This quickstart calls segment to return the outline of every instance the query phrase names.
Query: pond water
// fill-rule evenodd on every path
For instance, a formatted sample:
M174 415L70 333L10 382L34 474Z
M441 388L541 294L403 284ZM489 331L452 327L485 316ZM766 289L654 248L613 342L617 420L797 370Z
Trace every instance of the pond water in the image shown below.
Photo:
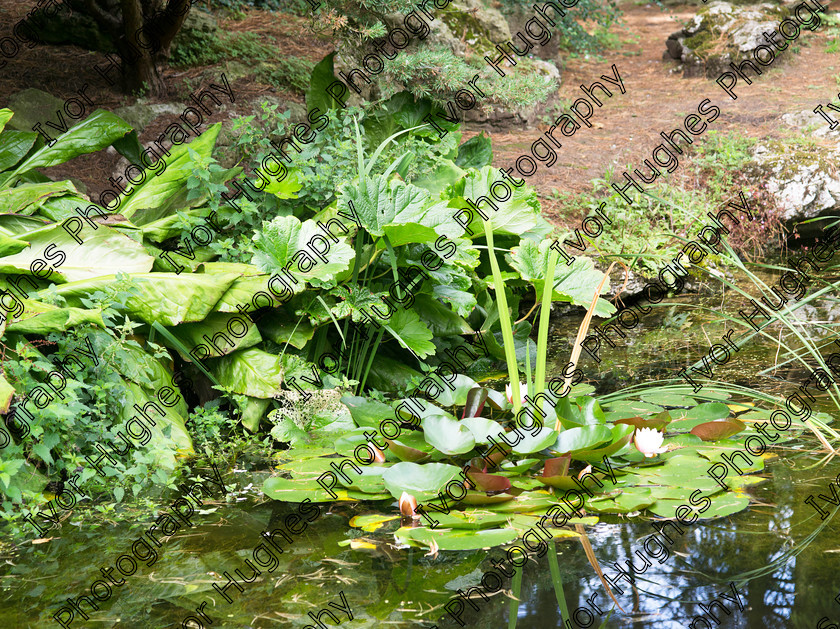
M228 587L229 602L211 586L225 584L224 571L253 576L245 562L261 542L260 532L299 512L295 505L265 501L258 489L269 473L266 462L242 460L224 478L243 489L235 503L206 503L207 509L160 546L152 566L142 565L93 610L81 603L91 620L76 617L69 626L133 628L199 626L183 622L206 599L207 627L220 628L334 626L325 612L322 626L310 617L327 608L346 627L459 627L442 609L459 588L473 587L503 551L441 552L434 558L417 549L396 549L388 543L397 524L391 521L372 533L349 527L350 517L371 511L359 505L320 505L320 516L300 519L276 566L269 566L241 591ZM670 555L636 575L636 592L623 580L616 595L623 610L604 620L612 606L578 539L556 540L563 595L571 620L561 610L546 556L529 561L524 568L518 604L510 605L511 580L487 601L476 599L479 610L465 609L462 626L495 629L510 628L512 607L518 629L597 626L669 629L688 626L715 597L730 610L713 609L721 624L694 622L694 627L816 628L822 616L830 618L819 629L840 625L840 547L838 518L823 520L804 500L813 494L832 495L828 485L840 472L840 460L814 454L815 440L808 436L774 451L762 474L767 480L746 490L756 500L748 510L720 520L692 525L670 546ZM67 596L80 596L119 559L150 524L148 515L138 514L143 523L110 525L106 514L98 526L66 524L47 543L25 543L3 556L0 627L59 627L53 617ZM589 358L582 363L589 380L602 394L650 379L669 377L699 358L729 327L688 307L704 305L736 314L745 302L740 296L715 294L679 296L653 313L617 347L610 350L598 366ZM714 373L717 379L754 386L776 395L799 385L805 370L791 367L761 374L776 361L776 347L766 340L744 350ZM586 533L599 563L608 575L616 574L612 564L634 558L638 569L645 565L634 553L651 530L649 522L605 515ZM565 363L580 317L562 317L553 324L553 372ZM802 329L817 334L813 321L833 322L840 312L828 298L804 314ZM590 600L606 614L591 623L582 608ZM723 593L733 599L730 581L734 583L744 610L718 596ZM341 605L344 596L354 618L328 604ZM837 415L825 401L819 409Z

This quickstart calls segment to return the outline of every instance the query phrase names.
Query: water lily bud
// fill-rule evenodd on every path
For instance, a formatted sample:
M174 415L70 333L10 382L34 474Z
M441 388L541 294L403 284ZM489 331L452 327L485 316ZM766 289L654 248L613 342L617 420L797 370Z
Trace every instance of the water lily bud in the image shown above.
M414 511L417 506L417 501L415 497L405 492L403 492L399 500L399 506L400 512L403 517L407 517L418 518L419 516L415 515Z

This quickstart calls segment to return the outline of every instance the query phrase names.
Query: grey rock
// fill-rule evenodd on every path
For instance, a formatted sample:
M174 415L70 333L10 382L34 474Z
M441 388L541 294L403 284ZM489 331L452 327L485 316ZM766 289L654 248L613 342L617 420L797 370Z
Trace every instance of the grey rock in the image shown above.
M696 16L680 30L670 35L666 42L666 51L663 55L664 59L676 59L682 61L683 76L704 76L714 78L724 71L730 70L729 63L739 63L747 59L754 61L753 51L759 46L768 46L762 33L774 31L781 20L791 15L787 7L766 3L744 6L738 6L728 2L716 1L701 9ZM781 60L777 56L774 65Z
M840 155L839 147L816 143L806 144L784 143L776 140L771 140L757 146L754 152L753 178L766 184L767 189L775 198L783 213L781 218L791 224L828 213L833 213L840 209L840 175L835 166Z
M161 115L168 114L180 115L184 109L184 104L163 103L147 104L141 101L139 101L133 105L126 106L115 109L114 113L125 120L139 133L149 124Z
M58 123L56 111L63 110L64 101L44 91L33 88L27 88L9 97L9 108L15 113L6 126L14 129L31 131L33 125L47 121ZM74 119L67 122L72 126L79 123ZM86 114L92 113L86 110ZM69 117L65 116L66 122Z
M800 112L785 114L781 117L782 121L790 126L800 130L805 134L817 138L823 138L836 140L840 138L840 126L836 127L832 130L829 124L823 117L816 113L811 108ZM832 115L832 111L827 111L828 115Z

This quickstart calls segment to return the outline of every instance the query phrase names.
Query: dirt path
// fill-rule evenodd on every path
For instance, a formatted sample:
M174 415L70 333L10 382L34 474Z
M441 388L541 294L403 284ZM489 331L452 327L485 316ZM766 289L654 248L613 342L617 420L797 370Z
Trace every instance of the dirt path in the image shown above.
M658 132L681 128L686 115L696 111L697 104L706 98L721 109L721 116L708 127L722 133L731 130L753 137L775 137L795 131L780 121L783 114L813 109L817 104L828 102L836 95L838 87L834 63L840 65L840 58L824 51L829 40L824 22L815 32L801 35L794 44L801 46L800 54L791 54L789 47L752 85L740 84L735 88L738 99L733 101L712 79L696 78L684 79L679 71L672 72L678 62L662 60L666 39L696 13L697 6L676 7L664 12L656 6L639 6L624 4L624 28L617 26L612 29L625 41L619 49L607 52L601 60L571 59L563 73L560 97L567 101L582 96L579 84L591 85L601 74L612 76L610 65L616 64L627 90L623 95L614 94L592 117L598 128L582 128L563 142L563 148L558 150L558 161L550 168L541 167L528 181L546 198L553 189L580 192L592 190L591 179L603 177L609 165L615 165L618 175L629 165L636 169L661 140ZM494 146L494 165L501 167L511 166L516 157L526 152L544 128L491 133ZM548 214L561 224L578 218L563 215L561 207Z
M796 132L779 121L782 114L812 109L818 104L830 101L838 89L834 65L840 58L824 51L831 38L824 23L815 33L803 33L795 43L802 48L798 55L787 50L752 86L739 85L739 98L733 102L713 80L700 78L684 79L673 61L662 61L666 38L696 13L697 6L672 7L665 11L653 5L640 6L632 0L623 3L623 24L612 27L621 40L620 46L598 58L568 60L558 95L568 103L582 95L578 85L594 83L601 74L612 75L610 66L615 63L628 92L614 95L592 116L593 128L580 128L573 137L565 139L557 161L550 169L541 164L536 174L527 179L542 195L547 217L563 226L580 220L551 200L553 190L584 192L592 189L591 179L602 177L609 166L615 165L619 175L626 166L638 167L660 141L659 132L681 127L685 115L696 111L697 103L708 97L723 113L709 128L720 131L735 130L749 136L774 136ZM94 65L106 63L103 55L73 47L41 46L24 51L0 71L0 108L11 94L30 86L45 90L61 98L71 97L81 84L90 83L89 93L98 106L111 109L136 102L136 98L117 93L96 73ZM278 39L282 51L317 61L332 48L329 41L308 31L306 18L248 10L246 20L219 19L221 28L271 35ZM495 131L474 124L465 129L465 139L483 130L493 138L496 167L508 167L549 127L541 124L538 128ZM214 114L208 122L226 119L235 112L246 116L255 108L249 104L269 94L283 102L302 102L302 95L240 79L233 84L238 97L236 105L223 114ZM52 177L73 176L86 182L91 192L97 192L114 156L100 152L55 168ZM170 91L169 102L185 98L215 68L202 66L188 69L167 68L162 72ZM14 0L0 0L0 36L25 14L29 4ZM168 117L161 117L140 136L143 142L168 124ZM674 175L684 176L682 167ZM145 103L161 102L150 98Z

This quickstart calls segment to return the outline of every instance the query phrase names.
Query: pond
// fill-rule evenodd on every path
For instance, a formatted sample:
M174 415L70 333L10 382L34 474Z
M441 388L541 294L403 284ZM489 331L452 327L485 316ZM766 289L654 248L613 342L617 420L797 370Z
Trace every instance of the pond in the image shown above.
M478 610L464 605L460 626L443 607L461 590L474 586L504 553L499 549L426 555L423 550L392 547L394 520L370 532L348 526L352 516L371 512L365 506L320 504L318 517L312 508L264 500L259 488L270 472L265 461L241 460L223 477L240 488L231 503L208 502L175 536L162 540L154 555L121 585L99 586L98 612L79 602L90 626L135 628L196 626L187 617L210 618L213 628L333 626L336 620L347 627L513 627L512 612L520 629L599 626L667 629L690 626L815 628L822 617L840 624L840 560L835 511L824 521L806 499L812 495L833 496L829 483L840 473L840 461L815 454L815 438L809 435L775 450L762 474L766 481L745 490L755 500L748 510L719 520L691 525L648 567L636 553L651 530L650 522L605 515L586 533L598 562L606 574L615 575L614 562L636 561L636 591L623 579L614 593L624 611L605 616L613 606L578 539L556 539L559 577L553 579L547 555L529 560L523 569L519 603L510 603L511 580L487 600L473 598ZM0 627L60 627L54 619L67 595L80 596L125 554L150 523L138 509L142 523L111 524L106 512L97 526L66 523L47 541L28 542L5 554ZM729 292L683 295L663 304L597 365L587 359L582 363L588 378L601 394L653 379L671 377L695 360L727 327L689 307L703 305L734 314L746 301ZM756 387L774 395L788 390L806 372L786 366L772 373L778 349L767 340L745 349L715 373L716 379ZM259 533L284 521L289 540L274 539L283 549L276 564L266 563L258 576L245 563L264 540ZM580 318L578 314L554 320L550 375L564 365ZM832 323L840 312L828 298L807 312L807 320ZM715 598L727 608L711 607L720 624L694 619ZM238 568L243 588L213 589ZM85 625L80 611L60 615L68 627ZM833 407L822 399L818 409L831 413ZM557 602L560 588L567 612ZM834 626L825 620L820 629Z

